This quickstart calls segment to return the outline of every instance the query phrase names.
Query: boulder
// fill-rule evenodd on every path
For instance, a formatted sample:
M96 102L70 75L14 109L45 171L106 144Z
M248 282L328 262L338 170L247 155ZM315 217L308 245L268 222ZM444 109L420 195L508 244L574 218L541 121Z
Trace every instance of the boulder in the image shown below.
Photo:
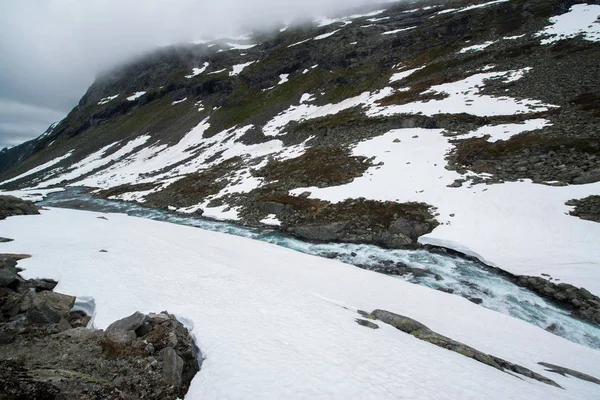
M305 225L290 228L292 232L301 237L309 240L324 241L330 241L339 240L343 235L343 231L349 222L332 222L334 223Z
M174 349L170 347L166 347L159 353L163 361L163 371L162 376L165 382L171 385L176 386L181 385L182 381L182 377L183 367L184 363L182 358L176 353Z
M17 197L4 195L0 195L0 221L10 216L21 215L28 215L39 214L38 209L33 202L21 199Z
M105 332L105 337L113 343L120 346L129 346L136 339L136 335L134 331L128 330L130 331L122 330L112 330Z
M16 273L5 268L6 269L0 269L0 287L6 287L10 285L14 282L18 280L18 276Z
M49 291L45 291L37 294L34 298L31 306L27 312L27 317L29 321L36 323L58 323L62 318L66 318L68 315L75 302L75 297Z
M135 313L129 316L114 322L106 328L106 332L119 331L119 330L128 331L134 331L143 325L147 317L143 314L139 312L135 312Z

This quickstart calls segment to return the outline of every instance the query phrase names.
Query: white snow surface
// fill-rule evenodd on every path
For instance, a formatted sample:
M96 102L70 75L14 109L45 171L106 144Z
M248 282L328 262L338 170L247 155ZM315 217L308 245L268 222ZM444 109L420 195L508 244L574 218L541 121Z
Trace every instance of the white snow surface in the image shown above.
M489 2L459 8L456 12L464 12L476 9L487 7L489 6L507 2L511 0L494 0Z
M228 68L225 68L211 72L207 73L210 75L214 74L218 74L226 71L227 69Z
M142 96L146 94L146 91L139 91L135 93L127 98L128 101L134 101L141 97Z
M10 179L0 182L0 186L20 179L29 176L38 172L43 171L59 163L72 155L72 150L64 155L56 158L34 168L28 171Z
M361 142L352 150L356 156L375 157L374 164L383 162L382 166L372 167L361 177L346 185L326 188L311 187L293 189L290 194L298 195L305 191L311 191L311 197L336 202L359 197L381 201L424 202L437 207L439 226L430 233L421 237L419 242L439 245L455 249L477 257L488 264L522 275L538 275L546 273L565 282L585 288L600 295L600 224L567 215L570 208L564 204L568 200L598 194L600 183L559 187L534 184L528 181L489 185L465 186L453 189L446 186L464 176L445 168L445 156L452 146L440 129L415 129L393 130L384 135ZM515 129L529 129L541 126L542 122L534 120ZM400 139L401 143L394 143L394 139Z
M600 5L577 4L570 8L569 12L550 18L551 25L535 35L545 37L541 42L543 44L551 44L558 41L582 35L583 39L596 42L600 42Z
M275 226L279 226L281 225L281 221L277 219L276 215L274 214L269 214L267 217L259 221L261 223L267 225Z
M482 44L469 46L462 49L458 52L461 54L469 52L474 52L481 51L488 47L497 42L498 41L487 41L483 43Z
M280 77L280 82L279 80L278 85L281 84L285 83L289 81L289 74L282 74L278 77Z
M404 79L411 75L415 72L425 67L417 67L419 68L410 69L399 72L392 75L390 79L390 83L403 80Z
M187 97L184 98L180 100L173 101L171 104L172 106L185 102L187 99Z
M382 35L390 35L406 31L416 28L416 26L412 26L412 27L401 28L389 31L383 32Z
M598 396L597 384L546 372L537 362L544 361L568 367L596 376L600 376L600 352L573 343L524 322L475 305L461 298L331 260L312 256L269 244L189 227L113 214L104 214L62 209L50 209L41 215L10 218L0 222L0 234L16 240L1 245L4 253L29 253L33 257L19 262L25 278L44 277L59 280L56 291L74 295L96 305L95 326L104 329L113 321L139 311L146 313L167 310L186 322L205 358L201 370L193 380L186 399L303 399L310 398L353 399L592 399ZM441 334L521 365L547 376L563 386L564 390L525 378L520 379L453 352L422 341L378 321L380 329L372 330L355 324L356 309L372 310L377 308L386 309L418 320Z
M315 21L318 27L327 26L336 23L341 23L345 25L352 23L351 20L361 18L372 17L380 14L386 11L386 9L376 10L371 12L360 14L353 14L353 15L336 18L322 17L318 17Z
M313 39L311 38L307 38L309 39L302 40L298 42L288 45L288 48L290 48L307 42Z
M467 136L460 136L459 139L481 137L489 135L488 142L495 142L499 140L507 140L511 137L518 134L543 128L552 124L547 120L542 118L537 119L533 119L527 120L522 123L491 125L485 125L468 134Z
M316 40L320 40L325 39L331 36L340 31L340 29L339 29L320 35L317 36L313 39Z
M209 65L209 63L207 62L205 62L202 67L198 68L193 68L192 74L188 75L187 75L184 77L190 79L201 74L206 70Z
M115 95L106 97L101 99L98 103L98 105L102 105L106 104L115 99L120 95L118 94Z
M257 61L251 61L245 63L234 65L229 73L230 76L235 76L240 74L243 70L243 69Z
M254 47L258 44L251 44L235 43L227 42L229 43L225 43L230 47L230 50L246 50Z

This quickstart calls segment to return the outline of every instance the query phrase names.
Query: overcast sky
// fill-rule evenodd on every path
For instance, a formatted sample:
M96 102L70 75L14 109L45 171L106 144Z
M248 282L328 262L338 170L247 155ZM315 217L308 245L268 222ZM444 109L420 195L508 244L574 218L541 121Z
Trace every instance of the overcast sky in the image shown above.
M75 106L98 72L114 65L125 59L163 45L187 41L214 35L244 33L250 28L279 21L330 13L359 4L380 3L380 0L0 0L0 112L0 148L20 143L38 136L52 123L61 119Z

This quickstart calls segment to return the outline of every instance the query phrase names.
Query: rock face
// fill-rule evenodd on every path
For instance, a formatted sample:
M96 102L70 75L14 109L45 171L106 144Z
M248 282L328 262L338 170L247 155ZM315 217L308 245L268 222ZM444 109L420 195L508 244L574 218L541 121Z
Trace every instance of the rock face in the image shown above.
M4 219L11 216L22 215L28 215L39 214L38 208L31 201L23 200L17 197L4 195L0 195L0 220Z
M113 323L105 331L85 328L91 318L80 311L70 311L76 298L48 290L52 280L25 280L20 277L13 258L6 256L0 260L0 276L7 276L0 284L0 399L64 399L68 398L87 399L170 399L183 398L195 373L200 369L194 344L186 328L173 316L165 312L147 315L137 312Z

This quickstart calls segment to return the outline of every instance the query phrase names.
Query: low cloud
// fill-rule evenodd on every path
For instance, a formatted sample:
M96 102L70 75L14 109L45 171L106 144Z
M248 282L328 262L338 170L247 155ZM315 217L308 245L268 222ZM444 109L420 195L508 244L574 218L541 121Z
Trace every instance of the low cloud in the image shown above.
M89 0L83 1L61 0L24 0L3 3L0 18L0 34L3 39L0 43L0 97L22 105L31 105L29 111L24 107L0 113L0 147L18 137L23 141L41 134L50 123L65 116L76 103L99 72L133 56L141 54L159 46L198 39L240 34L251 29L312 16L328 14L341 9L375 2L366 0L209 0ZM0 108L10 103L2 102ZM21 120L13 118L18 114Z
M0 98L0 148L16 145L28 139L38 136L45 131L49 124L64 118L64 113L62 110L28 104L13 100Z

